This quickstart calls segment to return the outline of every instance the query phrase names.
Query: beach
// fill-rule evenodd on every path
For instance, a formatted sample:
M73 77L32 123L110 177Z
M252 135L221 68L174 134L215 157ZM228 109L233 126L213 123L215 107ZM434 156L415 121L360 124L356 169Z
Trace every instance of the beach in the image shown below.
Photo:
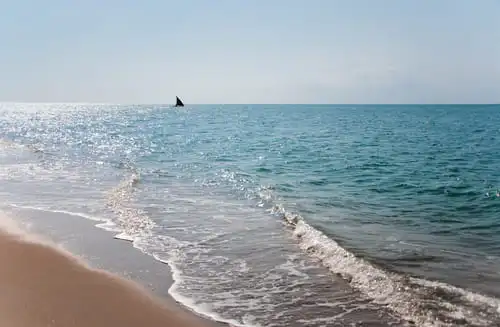
M39 212L25 210L24 216L18 211L11 211L9 216L15 216L15 222L34 228L29 233L13 224L11 218L3 215L3 227L0 231L0 281L2 288L0 295L0 325L12 327L39 326L136 326L140 325L189 327L193 326L215 326L210 322L202 319L177 306L171 299L165 299L159 294L152 293L155 287L143 278L144 285L125 277L127 273L124 269L121 275L97 268L99 260L106 261L111 271L113 262L137 263L147 270L151 265L142 266L148 258L127 246L125 252L117 252L124 244L115 241L115 246L107 247L106 240L109 235L99 235L100 230L90 236L87 232L94 226L82 227L86 221L74 222L78 218L44 215ZM82 236L87 237L86 242L75 242L74 238L70 240L72 233L67 233L64 224L59 224L59 229L54 229L53 223L57 223L64 219L72 225L80 240ZM156 262L158 266L152 268L148 278L158 280L162 269L167 277L168 271L167 267ZM57 240L75 249L74 253L69 252L64 245L57 245ZM139 277L133 270L133 265L128 265L128 273ZM120 255L114 260L107 260L104 256L113 256ZM94 245L94 251L88 248L89 243ZM144 259L137 262L135 254ZM121 266L115 265L113 270L119 270ZM29 223L30 219L36 219L36 223ZM169 280L163 279L167 288ZM63 234L66 238L61 240Z

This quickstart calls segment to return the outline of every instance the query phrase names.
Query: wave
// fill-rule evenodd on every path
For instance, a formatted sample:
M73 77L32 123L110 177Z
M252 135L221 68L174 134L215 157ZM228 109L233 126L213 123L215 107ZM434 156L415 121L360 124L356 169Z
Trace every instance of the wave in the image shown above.
M122 233L120 238L126 238L133 239L137 237L143 237L150 235L151 231L156 225L141 209L130 207L129 205L133 198L134 193L140 181L140 174L134 171L131 175L108 193L106 205L115 215L116 220L112 221Z
M118 229L113 230L119 232L114 238L132 242L133 247L161 262L167 264L171 269L173 282L168 291L173 298L190 310L209 319L227 324L236 327L249 327L249 324L244 325L235 320L224 318L202 305L196 304L196 302L182 294L179 290L180 285L184 282L182 271L177 268L175 261L180 254L174 249L179 249L186 245L172 237L152 234L152 230L157 224L147 216L144 212L139 209L129 207L130 203L133 199L133 195L140 181L140 176L138 172L130 166L127 166L127 170L133 171L131 175L109 192L107 204L115 214L118 221L107 222ZM168 248L170 253L169 258L164 258L158 255L153 247ZM97 227L104 227L101 224Z
M309 224L300 214L287 211L283 205L277 203L271 187L264 187L259 194L261 207L263 202L267 203L272 214L280 216L288 227L292 229L292 233L302 250L308 254L320 260L331 272L344 278L353 287L369 298L375 303L387 307L402 318L413 324L420 326L498 326L500 319L500 300L469 291L443 283L386 271L341 247L337 242Z

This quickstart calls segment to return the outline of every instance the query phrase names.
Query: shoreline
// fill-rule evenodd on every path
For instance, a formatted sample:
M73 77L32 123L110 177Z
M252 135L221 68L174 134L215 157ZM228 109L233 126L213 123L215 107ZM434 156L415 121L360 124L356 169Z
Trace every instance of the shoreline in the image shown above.
M19 208L8 207L3 209L2 223L0 227L0 259L2 263L0 270L0 281L9 287L4 287L0 303L3 312L0 318L1 325L16 326L134 326L141 323L151 326L177 326L181 327L200 326L222 327L229 325L206 318L177 302L168 292L173 282L170 268L164 263L160 262L136 249L132 249L129 242L118 242L109 232L96 227L92 222L65 214ZM22 312L25 314L16 316L14 312ZM82 310L88 313L82 316Z

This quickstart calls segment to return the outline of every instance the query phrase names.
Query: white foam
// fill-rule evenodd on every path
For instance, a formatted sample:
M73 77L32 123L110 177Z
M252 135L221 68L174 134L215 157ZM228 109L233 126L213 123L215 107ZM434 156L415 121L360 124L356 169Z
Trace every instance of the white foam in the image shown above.
M104 230L115 233L119 233L122 232L122 229L118 228L118 227L115 223L110 220L108 220L102 223L98 224L95 225L95 226Z
M114 238L127 241L133 242L135 238L131 236L126 234L127 233L120 233L116 235L115 234Z
M94 221L101 222L106 222L110 221L109 219L95 216L84 213L67 211L65 210L58 210L49 208L45 208L30 206L13 204L9 204L9 206L16 207L16 208L33 210L49 212L56 213L60 213L72 216L76 216L80 217Z
M440 324L437 319L421 308L420 298L406 286L401 276L386 272L355 256L340 246L336 242L306 223L302 218L285 212L284 216L287 222L294 227L293 235L298 239L301 249L321 260L323 264L333 272L340 274L350 281L351 285L379 304L386 305L404 319L413 321L420 326L433 326L437 325L452 326L448 324ZM442 283L432 282L414 278L410 278L410 280L423 286L434 288L439 287L462 295L463 299L471 303L484 305L493 308L500 314L500 300L474 293ZM440 313L453 318L461 317L472 324L487 326L490 321L486 318L479 317L465 308L451 303L438 303L444 308L449 309Z
M173 282L168 292L174 299L192 311L212 320L223 322L235 327L259 327L256 325L242 324L236 320L225 318L214 312L209 304L205 303L197 303L192 299L181 294L179 288L184 282L182 271L178 269L174 263L175 260L183 260L187 252L196 244L200 244L214 240L225 234L221 233L217 233L204 238L195 243L185 241L181 241L166 235L161 236L157 235L153 240L153 235L148 231L157 225L148 217L138 210L124 207L125 202L130 200L131 194L134 190L135 185L139 182L139 175L134 172L129 178L121 183L109 193L108 203L112 209L119 217L124 226L115 226L124 228L115 238L127 240L132 242L133 247L161 262L168 264L171 270ZM220 202L209 199L198 199L176 198L180 200L197 203L213 205ZM160 258L153 249L157 248L162 252L166 252L170 257L175 259L167 260ZM221 256L213 258L217 262L224 262L228 259ZM139 229L133 224L140 223ZM196 249L197 252L203 252L203 249Z
M221 322L226 323L233 327L261 327L258 325L252 325L238 322L237 320L224 318L211 310L211 305L204 303L196 303L194 300L183 295L178 290L180 285L183 281L182 275L182 271L178 269L172 261L163 259L154 253L153 255L154 258L159 261L167 264L170 268L172 273L173 281L174 281L168 291L171 296L177 301L193 311L206 317L212 320Z

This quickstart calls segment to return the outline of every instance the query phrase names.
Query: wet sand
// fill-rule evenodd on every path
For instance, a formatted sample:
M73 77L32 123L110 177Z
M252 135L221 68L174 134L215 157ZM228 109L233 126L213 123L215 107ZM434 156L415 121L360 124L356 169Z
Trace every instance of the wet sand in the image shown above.
M80 259L44 241L18 231L2 228L0 232L0 326L19 327L51 326L55 327L72 326L77 327L82 326L112 326L121 327L142 325L167 327L208 326L203 320L182 310L157 297L138 284L102 270L90 267Z

